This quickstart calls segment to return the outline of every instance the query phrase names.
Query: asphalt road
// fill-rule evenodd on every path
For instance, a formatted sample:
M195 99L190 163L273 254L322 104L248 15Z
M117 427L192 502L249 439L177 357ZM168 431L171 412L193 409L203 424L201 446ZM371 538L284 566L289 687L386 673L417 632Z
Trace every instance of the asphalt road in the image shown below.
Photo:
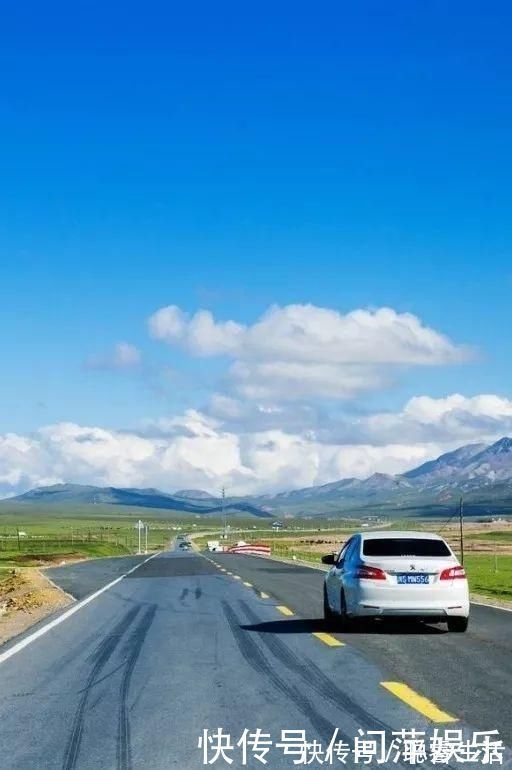
M79 562L72 564L45 570L45 574L63 590L69 593L76 599L82 599L124 574L132 568L144 562L148 557L135 555L127 557L100 558L92 560Z
M404 681L451 713L483 729L497 729L512 746L512 612L472 604L469 630L464 634L449 634L445 625L377 623L358 632L337 636L377 665L386 679ZM318 570L242 555L212 554L215 560L267 592L295 611L298 619L294 622L279 620L269 629L278 633L295 625L296 630L306 633L322 628L322 588L324 573Z
M20 650L19 639L0 649L0 767L4 770L97 770L161 770L173 767L195 770L205 766L198 740L205 730L223 729L235 744L246 729L267 731L275 744L282 730L306 730L309 741L318 740L326 746L336 728L338 739L352 743L359 730L395 731L405 728L432 731L432 722L380 684L389 679L407 684L462 721L436 726L468 730L499 727L510 736L506 707L510 712L510 617L490 612L488 624L480 610L467 637L437 633L343 635L344 646L336 646L336 636L315 637L326 632L319 620L321 574L311 570L245 556L213 555L208 557L176 552L162 554L144 564ZM118 577L123 560L117 558L115 566L93 561L75 568L51 570L51 578L78 596ZM274 745L267 756L269 769L294 768L293 758ZM211 767L243 767L241 746L227 752L234 764L217 760ZM494 713L485 693L496 686ZM265 766L249 757L248 768ZM134 567L133 559L125 560L125 571ZM500 679L494 670L505 662ZM388 767L409 766L389 761ZM211 744L207 759L213 759ZM334 758L333 766L344 766Z

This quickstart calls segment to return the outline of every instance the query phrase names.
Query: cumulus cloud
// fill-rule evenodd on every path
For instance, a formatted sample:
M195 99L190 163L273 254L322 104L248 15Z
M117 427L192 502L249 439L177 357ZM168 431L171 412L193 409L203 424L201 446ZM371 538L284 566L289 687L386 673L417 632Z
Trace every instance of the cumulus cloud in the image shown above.
M153 337L164 341L170 344L181 344L196 356L212 356L236 354L242 345L247 328L233 321L221 322L216 322L211 313L205 310L200 310L191 317L176 306L171 305L161 309L151 316L148 322L150 332Z
M115 345L114 350L110 353L105 355L92 357L86 361L86 368L90 369L107 370L120 370L133 369L139 367L141 363L141 354L138 348L131 344L126 342L120 342Z
M353 398L366 391L383 388L390 383L388 375L374 366L362 365L283 361L269 361L262 362L251 362L237 361L230 369L230 374L234 382L237 393L247 399L265 401L287 401L306 400L311 397L330 399L348 399Z
M460 363L471 357L469 349L456 345L441 333L425 325L411 313L397 313L394 309L357 310L344 314L332 309L299 304L270 308L253 325L244 325L231 320L218 322L209 311L201 310L191 316L174 305L162 308L149 318L148 324L151 336L169 344L180 346L196 357L225 356L234 360L229 370L229 376L235 390L247 398L289 400L312 397L351 398L366 390L380 388L388 383L392 368Z
M234 494L259 494L330 482L347 476L366 477L375 472L400 473L464 443L494 440L512 431L512 401L496 395L479 395L471 398L455 394L441 399L420 396L410 399L401 411L336 421L308 408L258 406L220 395L212 399L208 413L188 409L184 414L149 422L137 429L123 431L65 423L46 426L29 436L10 433L0 436L0 491L4 496L60 481L101 485L155 487L168 491L180 488L201 488L216 494L223 484Z
M398 438L406 443L422 445L431 444L450 448L473 441L491 441L512 431L512 400L488 393L468 398L460 394L453 394L445 398L434 398L427 396L412 397L399 412L384 412L353 418L327 418L317 425L315 433L317 440L330 444L340 442L361 444L388 445Z

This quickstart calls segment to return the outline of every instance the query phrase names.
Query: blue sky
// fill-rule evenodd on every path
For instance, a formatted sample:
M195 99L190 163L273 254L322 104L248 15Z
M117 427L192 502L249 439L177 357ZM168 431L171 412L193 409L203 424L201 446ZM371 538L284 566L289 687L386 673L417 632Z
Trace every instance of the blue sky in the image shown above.
M0 315L4 376L0 381L0 431L30 437L43 426L68 422L112 430L135 429L144 421L170 418L190 408L205 410L212 393L228 391L226 356L198 357L182 344L166 345L148 335L147 319L160 308L173 304L192 314L204 307L221 320L251 325L272 305L310 304L339 312L386 307L417 316L424 325L477 350L470 362L401 368L386 386L366 389L342 403L311 394L313 407L345 413L400 411L411 397L494 394L506 400L510 395L512 344L508 331L512 281L510 200L512 107L510 89L512 63L508 35L512 13L508 3L392 3L247 4L89 3L4 3L0 47L3 84L0 105L0 257L2 268ZM139 367L98 366L121 341L137 347L142 361Z

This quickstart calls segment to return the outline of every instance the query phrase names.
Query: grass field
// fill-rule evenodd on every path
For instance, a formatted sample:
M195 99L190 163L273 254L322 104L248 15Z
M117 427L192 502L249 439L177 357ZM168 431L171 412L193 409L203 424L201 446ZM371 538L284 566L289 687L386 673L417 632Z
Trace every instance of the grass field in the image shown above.
M512 544L512 531L489 531L487 532L478 533L474 534L470 534L466 536L466 540L472 540L470 541L479 540L506 544L508 543Z
M138 551L138 532L133 526L139 519L140 510L123 516L106 516L102 514L91 516L89 506L89 516L54 516L46 512L20 514L0 513L0 582L13 568L20 567L42 566L77 559L127 555ZM174 534L177 525L175 521L167 522L144 517L144 521L149 525L148 536L148 550L158 550L167 546ZM142 548L145 544L144 532L142 533Z
M512 600L512 555L498 555L496 563L493 555L476 555L472 554L465 557L464 563L468 577L471 591L491 597L499 599Z
M41 541L23 542L23 549L3 548L0 552L0 570L4 571L17 567L41 566L41 564L53 564L62 560L126 555L132 552L123 545L104 542L95 542L79 544L73 544L66 542L49 540Z

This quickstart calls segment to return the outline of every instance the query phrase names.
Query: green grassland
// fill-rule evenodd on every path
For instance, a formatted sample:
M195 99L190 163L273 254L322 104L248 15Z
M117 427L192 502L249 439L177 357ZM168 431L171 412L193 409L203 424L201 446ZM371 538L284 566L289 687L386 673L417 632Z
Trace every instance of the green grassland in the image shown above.
M464 564L468 577L470 588L472 592L498 599L512 600L512 555L501 554L495 559L494 555L480 554L472 554L465 557Z
M140 519L149 525L148 550L164 549L179 532L197 533L196 544L203 549L209 539L219 539L224 520L220 517L115 505L49 506L27 506L3 501L0 507L0 579L16 566L33 566L79 558L93 558L131 554L137 552L138 534L133 525ZM335 539L341 543L353 532L361 528L361 520L348 521L330 518L290 519L282 529L274 532L271 527L272 520L259 520L252 517L231 517L227 518L230 527L229 544L241 540L270 543L274 555L314 563L320 562L321 553L309 550L307 540L310 534L312 542ZM470 553L465 559L471 590L495 598L512 599L512 555L498 554L496 562L494 555ZM512 542L512 532L489 532L467 535L467 540L482 540L505 544ZM437 530L438 521L415 521L416 528ZM410 527L411 521L389 520L386 525L393 529ZM332 550L332 544L326 544L325 552ZM18 537L18 531L25 534Z
M0 581L14 568L57 564L61 561L74 559L119 556L136 553L138 546L138 533L134 525L140 518L149 525L148 538L148 550L158 550L167 546L181 524L171 519L167 521L147 516L148 510L137 509L123 510L121 515L110 506L94 506L92 514L90 506L66 511L61 509L36 509L18 506L13 507L4 505L0 511ZM145 544L145 538L142 532L142 548Z
M466 540L478 540L490 542L503 543L503 544L512 543L512 531L490 531L486 532L478 533L466 535Z
M123 545L112 542L96 542L74 543L49 539L44 540L28 541L21 544L19 550L16 544L12 546L12 541L1 541L0 552L0 580L8 574L13 568L39 566L47 565L51 566L65 560L127 555L133 552Z

